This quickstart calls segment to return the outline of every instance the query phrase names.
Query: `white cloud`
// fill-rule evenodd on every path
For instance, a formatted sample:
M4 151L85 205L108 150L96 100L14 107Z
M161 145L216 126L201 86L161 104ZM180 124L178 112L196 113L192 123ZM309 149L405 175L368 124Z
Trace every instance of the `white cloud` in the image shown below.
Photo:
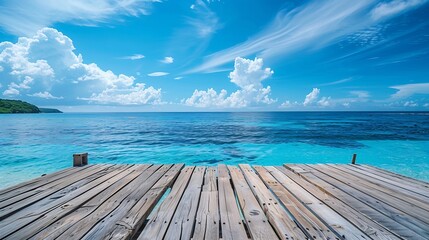
M369 92L365 91L350 91L350 95L351 94L357 97L358 98L362 99L367 98L371 97L370 96Z
M284 102L278 107L283 108L288 108L295 107L300 105L297 101L293 102L292 102L288 100Z
M80 99L98 103L107 104L112 103L124 105L131 105L154 104L161 104L161 89L156 89L151 86L145 89L145 84L137 83L134 87L130 88L120 89L113 88L107 89L98 94L92 94L92 96L88 98L78 98Z
M305 99L303 103L304 106L310 105L312 103L316 101L319 96L320 93L320 89L316 88L312 88L314 89L308 94L307 94Z
M75 49L71 39L54 29L50 28L44 28L39 31L32 37L20 37L16 43L4 42L0 43L0 64L4 66L7 71L0 74L9 74L10 78L7 78L8 89L2 94L9 95L17 95L21 92L27 95L33 95L34 92L43 94L46 92L54 96L61 96L70 101L77 98L84 99L89 98L87 96L97 96L104 92L109 92L111 97L110 103L118 103L115 99L114 93L118 93L118 88L124 91L135 92L140 88L136 82L134 77L123 74L116 74L109 70L104 70L94 63L84 63L82 55L74 53ZM51 97L52 100L59 100L60 97ZM120 104L125 104L126 97L123 100ZM104 98L102 102L107 103L107 98ZM133 101L129 104L133 104L137 101Z
M270 98L271 86L263 87L262 82L273 74L273 71L269 68L263 68L263 60L259 58L255 58L255 60L246 59L238 57L235 59L234 70L229 75L231 82L237 85L240 89L232 93L228 97L227 91L223 89L218 93L212 88L210 88L206 91L202 90L195 90L192 96L189 98L182 100L183 103L190 106L203 107L238 108L245 107L258 103L269 104L276 102L276 100Z
M3 92L3 95L6 96L15 96L20 94L20 93L17 89L9 88Z
M245 56L256 55L263 58L271 58L277 56L283 57L303 49L310 50L324 47L335 43L350 35L377 25L380 21L367 15L376 4L373 0L348 1L340 0L333 0L331 1L311 1L302 7L289 10L281 10L270 24L260 32L243 42L231 47L211 54L205 57L205 61L200 65L188 71L189 73L196 72L203 72L223 65L230 62L237 56Z
M418 105L416 102L412 101L406 101L403 106L406 107L417 107Z
M210 37L219 27L219 20L215 13L212 11L210 9L202 0L195 0L195 4L191 5L191 9L193 9L196 15L196 17L187 19L187 23L195 29L199 38L203 38Z
M321 86L328 86L335 85L343 83L349 82L353 80L354 79L350 77L348 78L347 78L335 81L322 84L318 85Z
M322 97L321 100L318 101L317 104L322 107L326 107L331 106L331 101L330 103L331 97Z
M429 83L418 83L416 84L406 84L402 85L392 86L390 88L398 90L395 94L391 95L391 98L396 99L402 98L406 98L416 94L429 94Z
M64 0L60 2L49 0L22 0L18 1L3 1L2 6L2 11L0 11L0 26L11 34L32 36L38 30L44 27L48 27L58 23L63 23L65 22L80 25L93 26L114 21L121 21L127 16L132 16L136 17L149 14L153 2L160 2L155 0L130 0L122 1L100 0L93 1L81 0Z
M4 69L1 65L0 67L0 71L1 73Z
M153 77L157 77L164 76L168 75L170 73L164 72L155 72L147 74L147 76Z
M377 20L395 15L413 8L427 2L426 0L394 0L392 1L379 3L371 12L371 17L376 20Z
M173 78L176 80L184 79L183 78L182 76L178 76L178 77Z
M426 107L429 107L429 103L426 103L422 106Z
M28 96L37 97L47 99L63 99L63 97L58 97L54 96L50 93L46 91L44 92L40 92L32 94L28 94Z
M167 64L172 64L174 62L174 58L172 57L166 57L162 60L160 61Z
M139 60L145 58L145 56L141 54L135 54L133 55L122 57L122 59L133 60Z

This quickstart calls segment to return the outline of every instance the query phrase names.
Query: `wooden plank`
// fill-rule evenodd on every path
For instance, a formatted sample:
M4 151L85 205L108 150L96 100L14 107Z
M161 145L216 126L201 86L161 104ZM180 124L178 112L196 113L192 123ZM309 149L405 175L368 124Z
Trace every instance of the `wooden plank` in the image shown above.
M360 173L368 176L372 179L377 179L389 185L399 187L403 189L408 192L412 192L412 193L421 195L425 200L425 201L429 201L429 184L425 184L417 181L412 181L408 178L400 175L392 176L386 171L386 173L379 172L371 168L367 169L359 165L355 166L345 165L343 166Z
M7 188L0 191L0 202L19 195L26 192L31 191L44 185L63 178L63 177L68 176L84 169L92 167L94 165L88 165L84 167L67 168L60 171L45 175L16 185Z
M35 190L24 193L15 197L10 198L0 203L0 220L1 220L38 201L43 199L68 186L91 175L104 170L112 166L96 166L94 167L88 168L78 172L72 176L67 176L58 181L53 182L39 188Z
M365 194L370 195L379 200L377 201L383 202L405 213L410 216L423 222L424 223L429 224L429 212L426 211L402 200L394 198L384 192L378 191L356 183L354 182L358 181L363 184L358 178L355 178L351 175L344 174L341 172L326 165L319 165L315 166L312 166L313 168L342 182L342 183L352 187ZM353 179L353 181L350 180Z
M62 234L73 226L78 224L84 219L90 215L95 215L99 216L100 214L97 210L107 210L112 207L106 205L110 204L119 204L118 200L114 195L123 194L126 196L125 193L120 191L128 184L142 174L151 165L140 165L130 168L127 175L107 188L103 191L74 211L60 219L54 223L48 226L38 233L31 238L34 239L56 239Z
M312 192L308 191L292 180L291 176L285 175L284 168L280 167L278 168L270 167L266 167L277 180L279 182L286 188L291 192L305 204L310 210L322 218L329 226L346 239L370 239L366 233L357 227L353 224L347 219L335 211L318 198L314 196Z
M237 167L233 166L228 166L229 172L230 170L231 177L240 205L252 239L279 239L269 222L258 202L247 183L241 171Z
M357 164L356 167L359 167L365 170L373 171L374 173L387 178L394 180L400 179L404 182L408 183L412 185L417 185L421 186L425 189L429 189L429 182L418 179L412 178L408 176L402 175L395 172L393 172L377 167L369 165L365 165Z
M240 215L239 208L240 208L237 203L231 183L230 175L226 166L222 164L218 166L218 173L219 195L219 205L221 225L221 231L222 239L227 240L239 240L248 238L245 230L243 222Z
M259 175L263 180L266 185L270 188L279 199L282 203L285 208L293 215L299 225L303 227L309 233L311 238L316 239L332 239L341 238L341 235L331 228L326 223L322 221L320 217L307 208L303 203L284 187L273 177L267 169L261 166L254 166Z
M176 164L143 196L143 197L135 204L131 210L127 212L125 216L123 216L121 220L117 221L115 226L112 229L106 238L107 239L130 239L134 237L135 233L139 230L150 213L167 189L167 188L171 186L183 167L184 167L184 164Z
M350 167L346 165L334 165L328 164L326 165L335 168L345 173L349 176L352 176L358 179L364 185L377 191L380 191L406 202L410 203L425 210L429 209L429 198L425 197L425 196L396 185L391 184L385 181L382 181L378 176L366 173L366 172L356 168Z
M204 183L200 198L199 204L197 212L194 233L192 239L208 239L206 240L215 239L219 239L219 206L217 185L216 176L216 167L211 167L206 170L206 173L204 179Z
M155 212L153 216L143 230L138 239L154 240L158 240L163 239L169 225L179 203L191 177L195 167L185 167L181 172L179 176L172 187L170 194L166 198Z
M251 167L247 164L239 164L239 168L241 169L244 176L253 193L258 201L269 221L274 228L278 236L283 239L305 239L312 236L304 229L306 228L301 229L299 225L295 222L295 218L290 218L288 212L278 203L277 198L266 186L262 180L258 176Z
M0 228L0 238L15 239L22 239L30 237L45 227L49 225L65 215L73 211L93 197L108 187L128 174L122 166L118 166L116 171L111 172L81 187L81 188L62 198L60 202L53 202L47 205L42 209L29 213L22 217L17 221Z
M304 169L304 172L296 172L301 175L304 173L312 173L316 177L331 185L332 187L326 191L333 192L336 188L348 194L356 199L351 206L362 206L362 204L367 207L360 209L366 214L377 219L377 222L381 223L389 229L393 231L401 236L406 235L410 235L406 230L397 225L391 225L389 226L385 224L390 218L411 230L414 231L414 235L426 236L429 237L429 232L423 228L425 225L413 218L384 203L353 188L310 167L305 165L296 165ZM339 197L339 192L334 195ZM381 216L378 214L380 213L384 214ZM372 211L375 210L379 212L379 213ZM286 167L290 167L287 164ZM318 185L321 181L317 183ZM350 201L353 199L349 199Z
M377 212L370 217L375 216L377 220L381 219L381 223L372 219L363 213L367 213L368 206L348 195L344 192L333 187L332 189L326 186L330 186L322 180L312 175L311 171L304 170L306 171L293 172L289 169L292 165L286 165L288 169L281 167L277 168L284 174L335 211L364 232L373 239L398 239L401 237L397 234L395 234L387 228L382 225L388 220L387 223L391 222L396 223L383 215L380 219L381 214ZM399 225L401 229L405 229L410 235L414 235L413 232L401 225ZM324 186L327 188L324 188L320 186Z
M166 234L165 239L190 239L192 235L192 232L195 221L196 213L198 206L206 168L204 167L196 167L189 183L173 217L172 221L168 229Z
M104 207L100 208L99 214L93 214L66 231L60 237L62 236L66 238L89 239L105 239L118 220L122 219L123 217L150 189L173 165L154 165L149 168L111 199L115 201Z

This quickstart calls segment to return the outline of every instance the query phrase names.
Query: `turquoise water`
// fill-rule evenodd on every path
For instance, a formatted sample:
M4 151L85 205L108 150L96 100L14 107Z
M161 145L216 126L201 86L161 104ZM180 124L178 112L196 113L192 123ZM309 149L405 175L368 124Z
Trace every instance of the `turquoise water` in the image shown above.
M424 180L429 180L429 113L345 112L266 112L262 113L117 113L71 114L0 115L0 188L1 188L71 166L73 152L89 152L90 163L169 163L182 162L189 165L195 164L207 165L247 163L265 165L280 165L284 163L349 163L353 152L358 154L358 163L369 164Z

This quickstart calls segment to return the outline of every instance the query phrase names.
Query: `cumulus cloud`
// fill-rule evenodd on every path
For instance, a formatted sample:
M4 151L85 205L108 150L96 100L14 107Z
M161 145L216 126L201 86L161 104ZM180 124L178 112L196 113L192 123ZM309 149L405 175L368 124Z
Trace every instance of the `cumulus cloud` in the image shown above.
M416 102L412 101L406 101L403 106L406 107L417 107L418 105Z
M6 96L15 96L20 94L20 93L17 89L9 88L3 92L3 95Z
M63 99L63 97L58 97L54 96L50 93L46 91L44 92L40 92L32 94L28 94L28 96L37 97L47 99Z
M255 104L270 104L275 102L276 100L270 98L271 86L264 88L261 82L272 76L274 72L269 68L263 68L263 61L260 57L253 60L238 57L235 59L234 70L229 75L230 81L240 88L240 89L230 94L229 97L226 90L222 89L219 93L211 87L207 91L203 90L195 90L192 96L181 101L188 106L205 107L237 108L246 107Z
M147 74L147 76L153 77L157 77L164 76L168 75L170 73L164 72L155 72Z
M295 107L300 105L300 103L296 102L298 101L292 102L288 100L284 102L278 107L283 108L288 108Z
M429 83L418 83L416 84L406 84L402 85L392 86L390 88L398 90L397 92L390 96L393 100L394 99L406 98L416 94L429 94Z
M145 56L141 54L135 54L133 55L122 57L122 59L133 60L137 60L145 58Z
M95 1L79 0L64 0L60 2L49 0L22 0L18 1L10 0L6 0L1 3L2 12L0 10L0 26L8 32L13 34L31 36L38 30L44 27L48 27L58 23L63 23L65 22L79 25L92 26L109 22L121 20L127 16L132 16L136 17L149 14L153 2L160 2L157 0L132 0L122 1L100 0Z
M318 99L320 93L320 89L316 88L312 88L314 89L308 94L306 96L305 101L304 99L303 105L305 106L309 105L314 102Z
M96 94L92 94L90 98L79 98L79 99L93 102L102 103L114 103L124 105L130 105L153 104L161 104L161 89L156 89L151 86L145 89L145 84L137 83L134 87L130 88L116 89L118 88L110 88L105 90L100 93Z
M331 106L331 97L322 97L317 103L318 105L322 107L326 107Z
M164 59L160 61L163 63L170 64L172 64L174 62L174 58L172 57L164 57Z
M2 95L17 95L23 93L27 95L35 95L30 92L43 93L39 97L46 93L62 96L67 100L76 99L76 95L83 99L89 98L85 96L94 96L106 91L110 93L110 102L107 97L103 98L103 103L117 103L114 93L118 93L117 89L128 90L131 95L137 87L139 88L134 77L123 74L116 74L109 70L103 70L94 63L84 63L83 58L80 54L75 54L75 48L71 39L55 29L49 28L43 28L32 37L20 37L16 43L6 42L0 43L0 63L5 69L0 74L8 74L8 88ZM155 103L160 101L160 99L149 98ZM51 98L46 94L50 100L58 100L61 98ZM98 101L95 98L90 101ZM127 104L123 100L121 104ZM130 104L134 104L133 100Z

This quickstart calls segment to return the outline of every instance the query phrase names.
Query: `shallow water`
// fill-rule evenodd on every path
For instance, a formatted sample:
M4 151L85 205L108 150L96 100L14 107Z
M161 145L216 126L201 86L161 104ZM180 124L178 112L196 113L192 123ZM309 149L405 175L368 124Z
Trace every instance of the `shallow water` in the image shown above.
M423 180L429 180L429 113L424 112L270 112L261 113L107 113L79 114L75 113L51 114L0 115L0 188L4 187L70 166L72 162L72 154L78 152L90 152L90 163L169 163L182 162L189 165L194 164L206 165L247 163L265 165L279 165L285 163L349 163L353 152L358 154L358 163L373 165Z

